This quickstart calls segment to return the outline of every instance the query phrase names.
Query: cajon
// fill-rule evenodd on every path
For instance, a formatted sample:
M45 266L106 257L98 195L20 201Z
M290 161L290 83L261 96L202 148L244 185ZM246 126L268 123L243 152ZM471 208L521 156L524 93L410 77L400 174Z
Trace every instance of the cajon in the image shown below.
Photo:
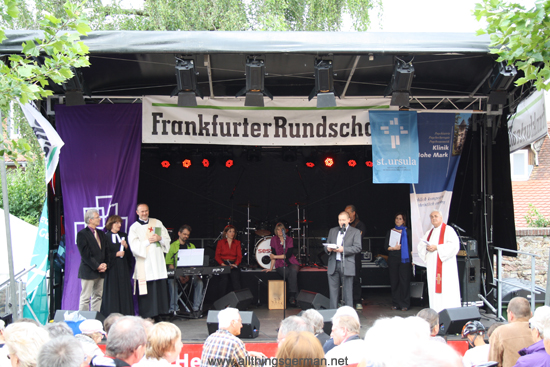
M279 309L286 309L286 283L282 280L268 280L268 307L270 310Z

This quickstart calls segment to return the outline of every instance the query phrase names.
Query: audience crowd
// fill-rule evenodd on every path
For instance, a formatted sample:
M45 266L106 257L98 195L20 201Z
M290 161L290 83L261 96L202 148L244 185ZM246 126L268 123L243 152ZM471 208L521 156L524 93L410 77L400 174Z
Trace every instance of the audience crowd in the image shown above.
M330 335L325 334L323 316L314 309L307 310L300 316L290 316L281 321L278 331L276 355L269 358L262 353L248 350L239 336L242 326L241 315L237 309L227 308L218 313L218 330L204 341L200 366L313 366L317 365L363 367L467 367L480 366L517 367L550 367L550 306L540 306L532 315L529 302L525 298L517 297L511 300L507 309L508 323L494 323L488 329L478 320L471 320L464 325L461 336L468 342L468 349L463 357L450 346L444 338L438 335L439 314L431 309L421 310L416 316L406 317L379 318L361 338L361 324L356 310L347 306L340 307L332 318L332 329ZM97 320L85 320L79 326L81 333L75 336L72 329L64 322L48 324L44 327L30 319L21 319L7 326L0 319L0 367L119 367L126 366L147 367L176 365L183 347L181 330L170 322L156 322L138 317L112 314L102 323ZM105 343L105 353L98 347L99 343Z

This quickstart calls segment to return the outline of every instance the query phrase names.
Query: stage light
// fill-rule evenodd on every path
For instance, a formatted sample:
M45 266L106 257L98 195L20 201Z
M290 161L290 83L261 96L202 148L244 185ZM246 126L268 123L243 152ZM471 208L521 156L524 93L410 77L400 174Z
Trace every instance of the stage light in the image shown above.
M203 167L208 168L210 164L210 161L208 159L204 158L202 161L202 163Z
M260 107L264 107L264 100L263 96L265 95L273 100L273 95L264 87L265 73L265 65L264 60L252 56L247 58L245 69L246 86L237 93L236 97L246 94L245 101L245 106Z
M334 159L331 157L327 157L324 161L325 166L328 167L332 167L334 164Z
M231 168L234 164L234 161L232 159L228 159L227 161L226 159L225 165L227 168Z
M204 98L197 86L196 75L199 75L195 70L194 59L182 59L176 57L175 76L176 74L177 86L173 91L171 97L178 95L178 106L182 107L189 106L197 106L196 97L197 96Z
M406 62L396 57L396 62L390 83L388 85L385 90L384 97L391 94L392 98L390 104L392 106L400 106L409 107L410 90L415 70L412 61Z
M334 77L332 60L316 59L314 68L315 86L308 98L309 101L315 96L317 96L317 108L330 107L336 107L335 94L333 79Z
M182 161L182 166L185 168L189 168L191 165L191 161L190 159L186 159Z
M488 101L489 104L505 104L508 94L507 90L515 78L517 74L517 69L512 65L507 65L506 62L498 62L494 67L491 75L489 78L489 85L490 91Z
M366 166L371 167L373 167L373 162L371 161L367 161L365 162Z
M355 167L357 164L356 160L352 159L349 159L351 160L347 160L349 161L347 162L349 167Z
M169 168L170 166L170 162L166 160L163 160L161 163L162 167L165 168Z
M311 168L315 167L315 163L311 161L307 161L306 164L307 167Z

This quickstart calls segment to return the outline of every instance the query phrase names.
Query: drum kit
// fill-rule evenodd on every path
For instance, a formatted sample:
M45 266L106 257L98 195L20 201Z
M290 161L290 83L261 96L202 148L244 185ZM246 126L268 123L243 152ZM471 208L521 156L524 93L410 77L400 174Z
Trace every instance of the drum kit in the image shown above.
M260 267L266 269L270 269L271 259L270 261L271 248L270 243L275 225L280 222L284 224L287 236L291 236L294 240L294 248L297 249L296 256L299 262L303 265L307 265L309 257L306 241L306 234L309 223L313 222L305 219L305 209L300 210L300 206L305 204L296 202L289 205L296 206L297 217L296 226L293 221L291 226L288 220L268 221L270 220L252 222L250 214L250 209L260 207L249 202L237 205L247 208L247 224L243 231L238 232L243 240L241 241L243 254L243 261L245 257L248 263L253 266L255 262ZM251 254L250 250L250 246L254 242L254 246Z

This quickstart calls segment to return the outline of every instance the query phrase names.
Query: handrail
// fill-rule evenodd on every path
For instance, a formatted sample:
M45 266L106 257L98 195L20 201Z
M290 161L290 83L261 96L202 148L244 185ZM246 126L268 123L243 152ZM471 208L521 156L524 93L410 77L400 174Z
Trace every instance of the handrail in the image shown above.
M36 267L36 264L27 269L25 269L21 271L14 276L14 280L17 281L29 272ZM1 284L0 285L0 291L1 291L8 286L9 286L10 280L11 279L8 279Z
M526 252L507 249L504 248L494 247L495 250L497 250L497 275L496 280L498 284L497 289L497 294L498 316L500 319L502 316L502 284L511 284L502 278L502 252L509 252L526 255L531 257L531 286L530 288L514 285L519 288L531 291L531 311L534 312L535 310L535 295L541 293L535 290L535 258L541 256Z

